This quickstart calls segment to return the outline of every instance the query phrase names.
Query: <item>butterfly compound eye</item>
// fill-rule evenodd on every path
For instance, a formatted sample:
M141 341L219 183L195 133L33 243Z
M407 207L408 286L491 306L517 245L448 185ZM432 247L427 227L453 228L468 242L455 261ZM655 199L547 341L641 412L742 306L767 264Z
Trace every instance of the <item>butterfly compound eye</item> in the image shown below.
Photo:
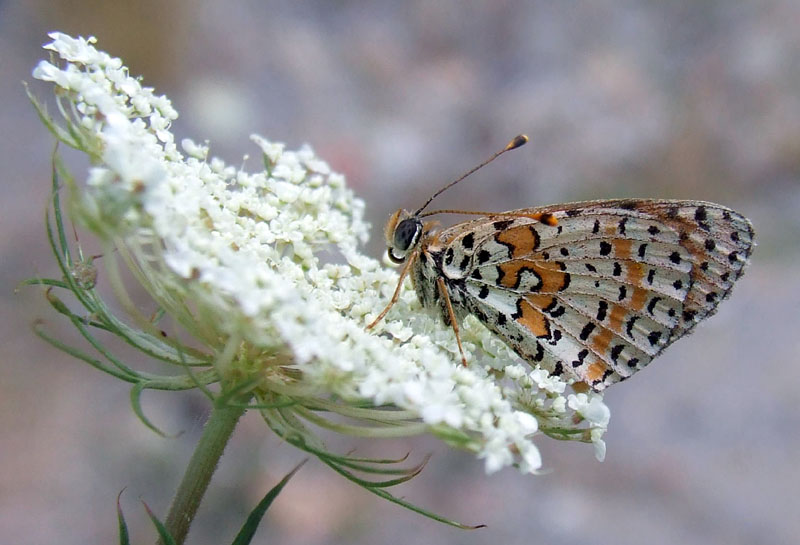
M410 218L402 221L398 224L394 232L394 249L404 253L415 244L419 237L422 227L420 220L416 218Z
M401 263L405 260L407 251L414 246L419 239L422 229L422 224L419 218L413 217L402 220L396 227L393 234L392 244L388 252L389 258L396 263Z

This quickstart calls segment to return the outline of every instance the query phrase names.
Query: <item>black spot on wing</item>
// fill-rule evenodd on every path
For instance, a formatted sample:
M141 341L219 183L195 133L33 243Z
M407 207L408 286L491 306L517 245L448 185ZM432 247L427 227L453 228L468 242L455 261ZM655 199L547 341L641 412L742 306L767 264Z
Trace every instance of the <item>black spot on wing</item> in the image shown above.
M627 335L631 338L633 338L633 328L635 324L635 323L639 318L638 316L634 315L627 321L626 326L626 331Z
M563 283L561 287L560 286L559 291L565 291L569 286L571 282L571 275L567 273L565 273L563 277ZM540 281L541 283L541 278Z
M468 233L468 234L464 236L461 240L462 247L466 249L472 249L474 245L474 234L472 233Z
M703 222L707 221L707 211L706 207L701 205L696 208L694 216L695 220L699 222Z
M709 231L711 226L707 223L708 217L707 210L705 206L701 205L695 209L694 218L702 230Z
M601 300L598 305L598 310L596 318L597 320L602 322L605 318L607 313L608 308L608 304L605 300Z

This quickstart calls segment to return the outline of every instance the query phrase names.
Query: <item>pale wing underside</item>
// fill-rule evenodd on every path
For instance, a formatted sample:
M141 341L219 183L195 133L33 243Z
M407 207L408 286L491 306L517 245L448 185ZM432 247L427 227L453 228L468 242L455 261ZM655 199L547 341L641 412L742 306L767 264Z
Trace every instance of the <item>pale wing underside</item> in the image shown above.
M753 229L746 217L719 205L698 201L620 200L573 203L520 210L459 224L438 235L444 251L443 271L448 278L465 278L460 288L465 306L527 360L555 373L575 377L599 389L624 379L645 366L668 345L691 330L701 320L714 313L719 302L727 297L735 280L740 276L752 250ZM522 215L549 213L558 221L553 227ZM520 214L515 219L505 214Z

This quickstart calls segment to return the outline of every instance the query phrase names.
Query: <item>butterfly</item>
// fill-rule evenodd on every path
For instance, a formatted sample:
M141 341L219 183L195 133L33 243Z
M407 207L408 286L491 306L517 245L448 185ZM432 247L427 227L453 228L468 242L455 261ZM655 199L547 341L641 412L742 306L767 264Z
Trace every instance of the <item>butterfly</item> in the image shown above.
M454 331L463 364L467 364L459 333L459 324L468 315L473 315L523 359L553 374L598 391L632 376L676 340L688 334L701 321L714 313L742 274L753 250L754 230L748 218L720 204L689 200L629 199L587 201L492 213L445 210L422 213L435 197L502 154L526 144L528 138L521 134L483 163L438 191L416 212L399 209L385 226L389 260L404 265L390 303L367 328L375 327L398 299L404 278L410 275L421 305L439 315ZM481 217L438 231L433 223L422 220L437 213L477 214Z

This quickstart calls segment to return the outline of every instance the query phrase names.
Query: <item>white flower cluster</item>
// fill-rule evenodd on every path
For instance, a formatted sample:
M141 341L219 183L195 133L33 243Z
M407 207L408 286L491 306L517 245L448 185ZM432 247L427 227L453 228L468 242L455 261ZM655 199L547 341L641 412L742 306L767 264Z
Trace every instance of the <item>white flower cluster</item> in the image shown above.
M399 275L358 251L358 246L366 240L368 227L362 219L364 205L345 185L343 177L335 173L307 147L293 153L256 135L251 138L263 153L265 170L249 174L208 156L208 147L185 139L178 150L168 126L178 116L169 101L129 76L121 61L93 48L94 41L52 32L53 42L45 46L61 57L62 63L40 62L32 75L55 84L72 108L66 117L82 136L81 149L95 155L88 181L73 203L80 218L103 237L123 247L138 277L157 301L210 348L222 352L233 342L267 353L289 354L298 381L291 386L309 396L396 406L413 415L441 437L459 436L459 445L477 452L490 472L515 463L523 472L535 472L542 464L533 436L547 429L582 431L584 440L593 440L599 459L605 451L601 437L608 423L608 410L597 393L564 396L565 383L525 364L474 318L464 321L462 336L471 366L462 367L452 330L422 310L412 289L405 289L385 321L370 333L364 329L389 300ZM319 253L324 249L335 263L322 263Z

